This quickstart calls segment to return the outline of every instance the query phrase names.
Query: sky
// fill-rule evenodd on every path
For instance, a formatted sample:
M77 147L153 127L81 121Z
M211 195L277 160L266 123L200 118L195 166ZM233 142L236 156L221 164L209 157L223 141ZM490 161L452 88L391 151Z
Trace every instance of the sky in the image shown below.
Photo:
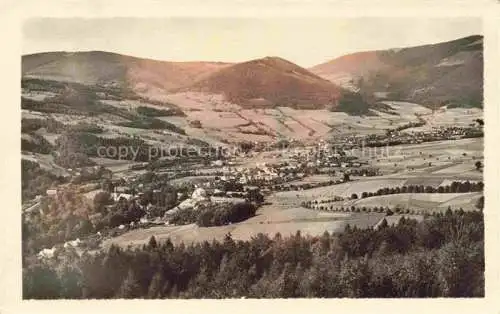
M241 62L268 56L279 56L304 67L310 67L353 52L404 47L441 42L476 34L482 34L481 20L477 18L454 17L446 18L378 18L374 17L354 18L326 18L321 18L189 18L117 18L95 19L69 18L39 18L27 20L23 28L23 54L53 51L78 51L101 50L139 57L170 61L210 61Z

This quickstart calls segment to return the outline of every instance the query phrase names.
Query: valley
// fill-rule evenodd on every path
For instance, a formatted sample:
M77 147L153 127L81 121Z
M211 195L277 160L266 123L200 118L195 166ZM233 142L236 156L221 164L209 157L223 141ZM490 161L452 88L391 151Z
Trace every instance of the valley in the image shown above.
M386 48L341 55L333 49L306 66L296 64L292 54L277 56L271 48L261 55L258 40L244 50L247 59L233 56L225 61L154 60L151 47L146 59L109 51L52 51L23 55L20 101L21 121L21 157L23 298L149 298L194 298L403 297L484 296L484 179L483 36L476 35L418 46ZM169 52L182 51L182 41L165 37ZM183 53L190 57L199 38L194 35ZM229 56L236 38L217 53ZM210 22L203 22L203 38L208 33ZM295 42L293 49L307 51ZM326 40L313 49L324 49Z
M23 63L22 122L23 159L36 163L44 173L77 189L81 186L94 186L84 189L90 206L97 194L104 193L101 176L85 178L82 172L88 167L107 170L113 186L140 193L131 197L139 200L149 189L145 187L183 186L188 195L198 188L205 187L209 195L219 193L212 187L223 184L258 185L266 201L258 206L254 218L224 226L201 227L195 224L141 228L104 240L102 246L145 244L153 233L158 240L169 238L176 243L220 240L229 233L236 239L247 240L259 233L291 235L298 231L317 236L325 232L341 232L346 226L373 227L387 216L387 209L398 209L397 216L422 217L452 209L475 210L482 194L478 191L466 193L435 193L438 189L456 182L482 182L481 164L483 159L482 122L483 110L479 108L449 106L431 107L406 101L381 99L361 114L332 110L342 99L342 88L283 59L271 57L235 65L219 63L165 63L97 52L78 54L48 54L41 58L31 54ZM402 189L413 185L431 188L427 193L402 193L361 198L361 194L374 193L381 189ZM185 76L161 85L149 81L155 70L184 72ZM50 181L34 188L39 195L57 187ZM165 217L155 217L146 210L148 221L164 222ZM113 61L114 67L99 67L96 58L105 63ZM163 178L155 182L144 181L144 175ZM336 66L315 67L319 74ZM385 208L379 212L359 212L374 207ZM115 76L122 79L110 85L108 79ZM243 173L264 173L248 178ZM77 71L67 68L72 64L78 64ZM33 201L26 198L26 203L33 209ZM292 86L304 86L291 92ZM351 58L366 58L362 54ZM222 193L232 193L226 187ZM205 148L208 155L200 154ZM60 73L56 77L47 73ZM367 177L365 171L374 172ZM37 195L29 191L30 198Z

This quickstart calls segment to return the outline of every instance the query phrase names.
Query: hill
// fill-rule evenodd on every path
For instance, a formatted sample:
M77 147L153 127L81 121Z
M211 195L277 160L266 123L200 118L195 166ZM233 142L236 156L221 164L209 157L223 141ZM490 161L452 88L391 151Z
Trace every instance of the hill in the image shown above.
M203 92L213 94L222 94L230 101L245 107L266 107L285 106L306 109L331 108L336 106L341 93L341 88L301 67L278 57L268 57L236 64L222 69L212 74L188 87L181 89L189 91Z
M53 52L25 55L22 59L22 77L27 77L74 82L90 85L100 84L105 85L116 85L142 91L152 87L168 90L191 84L195 81L230 64L215 62L170 62L139 58L107 52L95 51L89 52Z
M483 36L476 35L442 43L406 48L363 52L347 55L313 67L309 70L314 73L337 84L354 89L360 89L363 94L395 100L402 100L420 103L430 106L450 105L457 106L482 106L483 79Z

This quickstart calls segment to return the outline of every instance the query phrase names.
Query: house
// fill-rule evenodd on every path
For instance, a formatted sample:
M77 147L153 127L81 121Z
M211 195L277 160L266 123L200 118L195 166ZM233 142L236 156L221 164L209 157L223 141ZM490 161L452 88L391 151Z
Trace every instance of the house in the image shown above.
M51 196L52 197L57 195L57 190L55 189L50 189L46 190L46 192L47 196Z
M56 249L57 248L53 247L50 249L44 249L39 252L38 255L39 258L52 258L54 256Z
M119 193L112 193L113 200L116 202L120 200L122 198L127 199L125 200L130 200L133 196L131 194Z
M222 160L217 160L212 163L214 166L221 167L225 164L224 163Z
M116 186L114 190L115 193L127 193L129 190L130 189L126 186Z
M257 186L244 186L244 190L245 192L250 191L257 191L261 189Z
M78 237L76 240L70 241L64 243L64 248L74 247L78 247L82 242Z
M216 197L212 196L210 199L211 202L219 204L224 203L231 203L235 204L240 203L244 203L245 201L245 199L238 197Z
M211 194L214 196L221 196L225 195L225 192L219 189L214 189L213 193Z

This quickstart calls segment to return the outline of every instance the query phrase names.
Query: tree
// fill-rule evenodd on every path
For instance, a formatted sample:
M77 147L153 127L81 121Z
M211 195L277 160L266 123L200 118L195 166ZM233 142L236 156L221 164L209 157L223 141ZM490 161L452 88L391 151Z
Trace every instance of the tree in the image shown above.
M94 205L94 210L97 211L102 211L104 208L104 206L113 204L113 200L110 193L108 192L103 191L96 194L93 201Z
M58 277L60 278L61 288L61 297L64 298L74 299L80 297L82 293L82 290L80 286L81 276L80 272L75 268L67 264L66 260L63 265L59 272Z
M92 141L95 141L97 137L85 133L75 132L67 132L59 137L56 142L58 154L55 160L56 164L66 168L76 168L80 167L91 166L95 164L87 155L88 149L87 145Z
M354 193L351 195L351 199L358 199L358 197L356 193Z
M106 192L111 193L112 193L114 189L114 185L110 179L103 179L101 183L101 189Z
M379 226L379 229L382 229L388 227L388 224L386 219L384 218L383 218Z
M347 172L343 174L343 181L345 182L350 181L350 177L349 172L348 174Z
M165 281L162 269L159 269L155 274L152 279L149 286L148 291L148 298L153 299L162 297L162 289L165 283Z
M118 297L121 298L131 299L138 298L141 296L141 289L134 272L132 268L130 268L127 276L120 287L118 294Z
M482 211L484 208L484 196L481 196L477 201L475 205L476 208Z
M436 190L431 186L426 186L425 191L425 193L432 193Z
M156 240L154 236L151 236L148 243L148 247L151 248L157 248L158 245Z
M438 252L438 269L437 277L443 290L443 296L448 297L455 297L474 296L475 292L475 284L470 284L476 281L484 281L484 253L482 245L465 246L454 242L450 242L441 248Z
M481 170L483 166L481 162L482 161L476 161L475 165L476 169L476 170L480 171Z
M36 265L36 266L23 271L23 298L28 299L49 299L58 298L60 295L60 286L61 284L54 270L47 266L43 265Z

